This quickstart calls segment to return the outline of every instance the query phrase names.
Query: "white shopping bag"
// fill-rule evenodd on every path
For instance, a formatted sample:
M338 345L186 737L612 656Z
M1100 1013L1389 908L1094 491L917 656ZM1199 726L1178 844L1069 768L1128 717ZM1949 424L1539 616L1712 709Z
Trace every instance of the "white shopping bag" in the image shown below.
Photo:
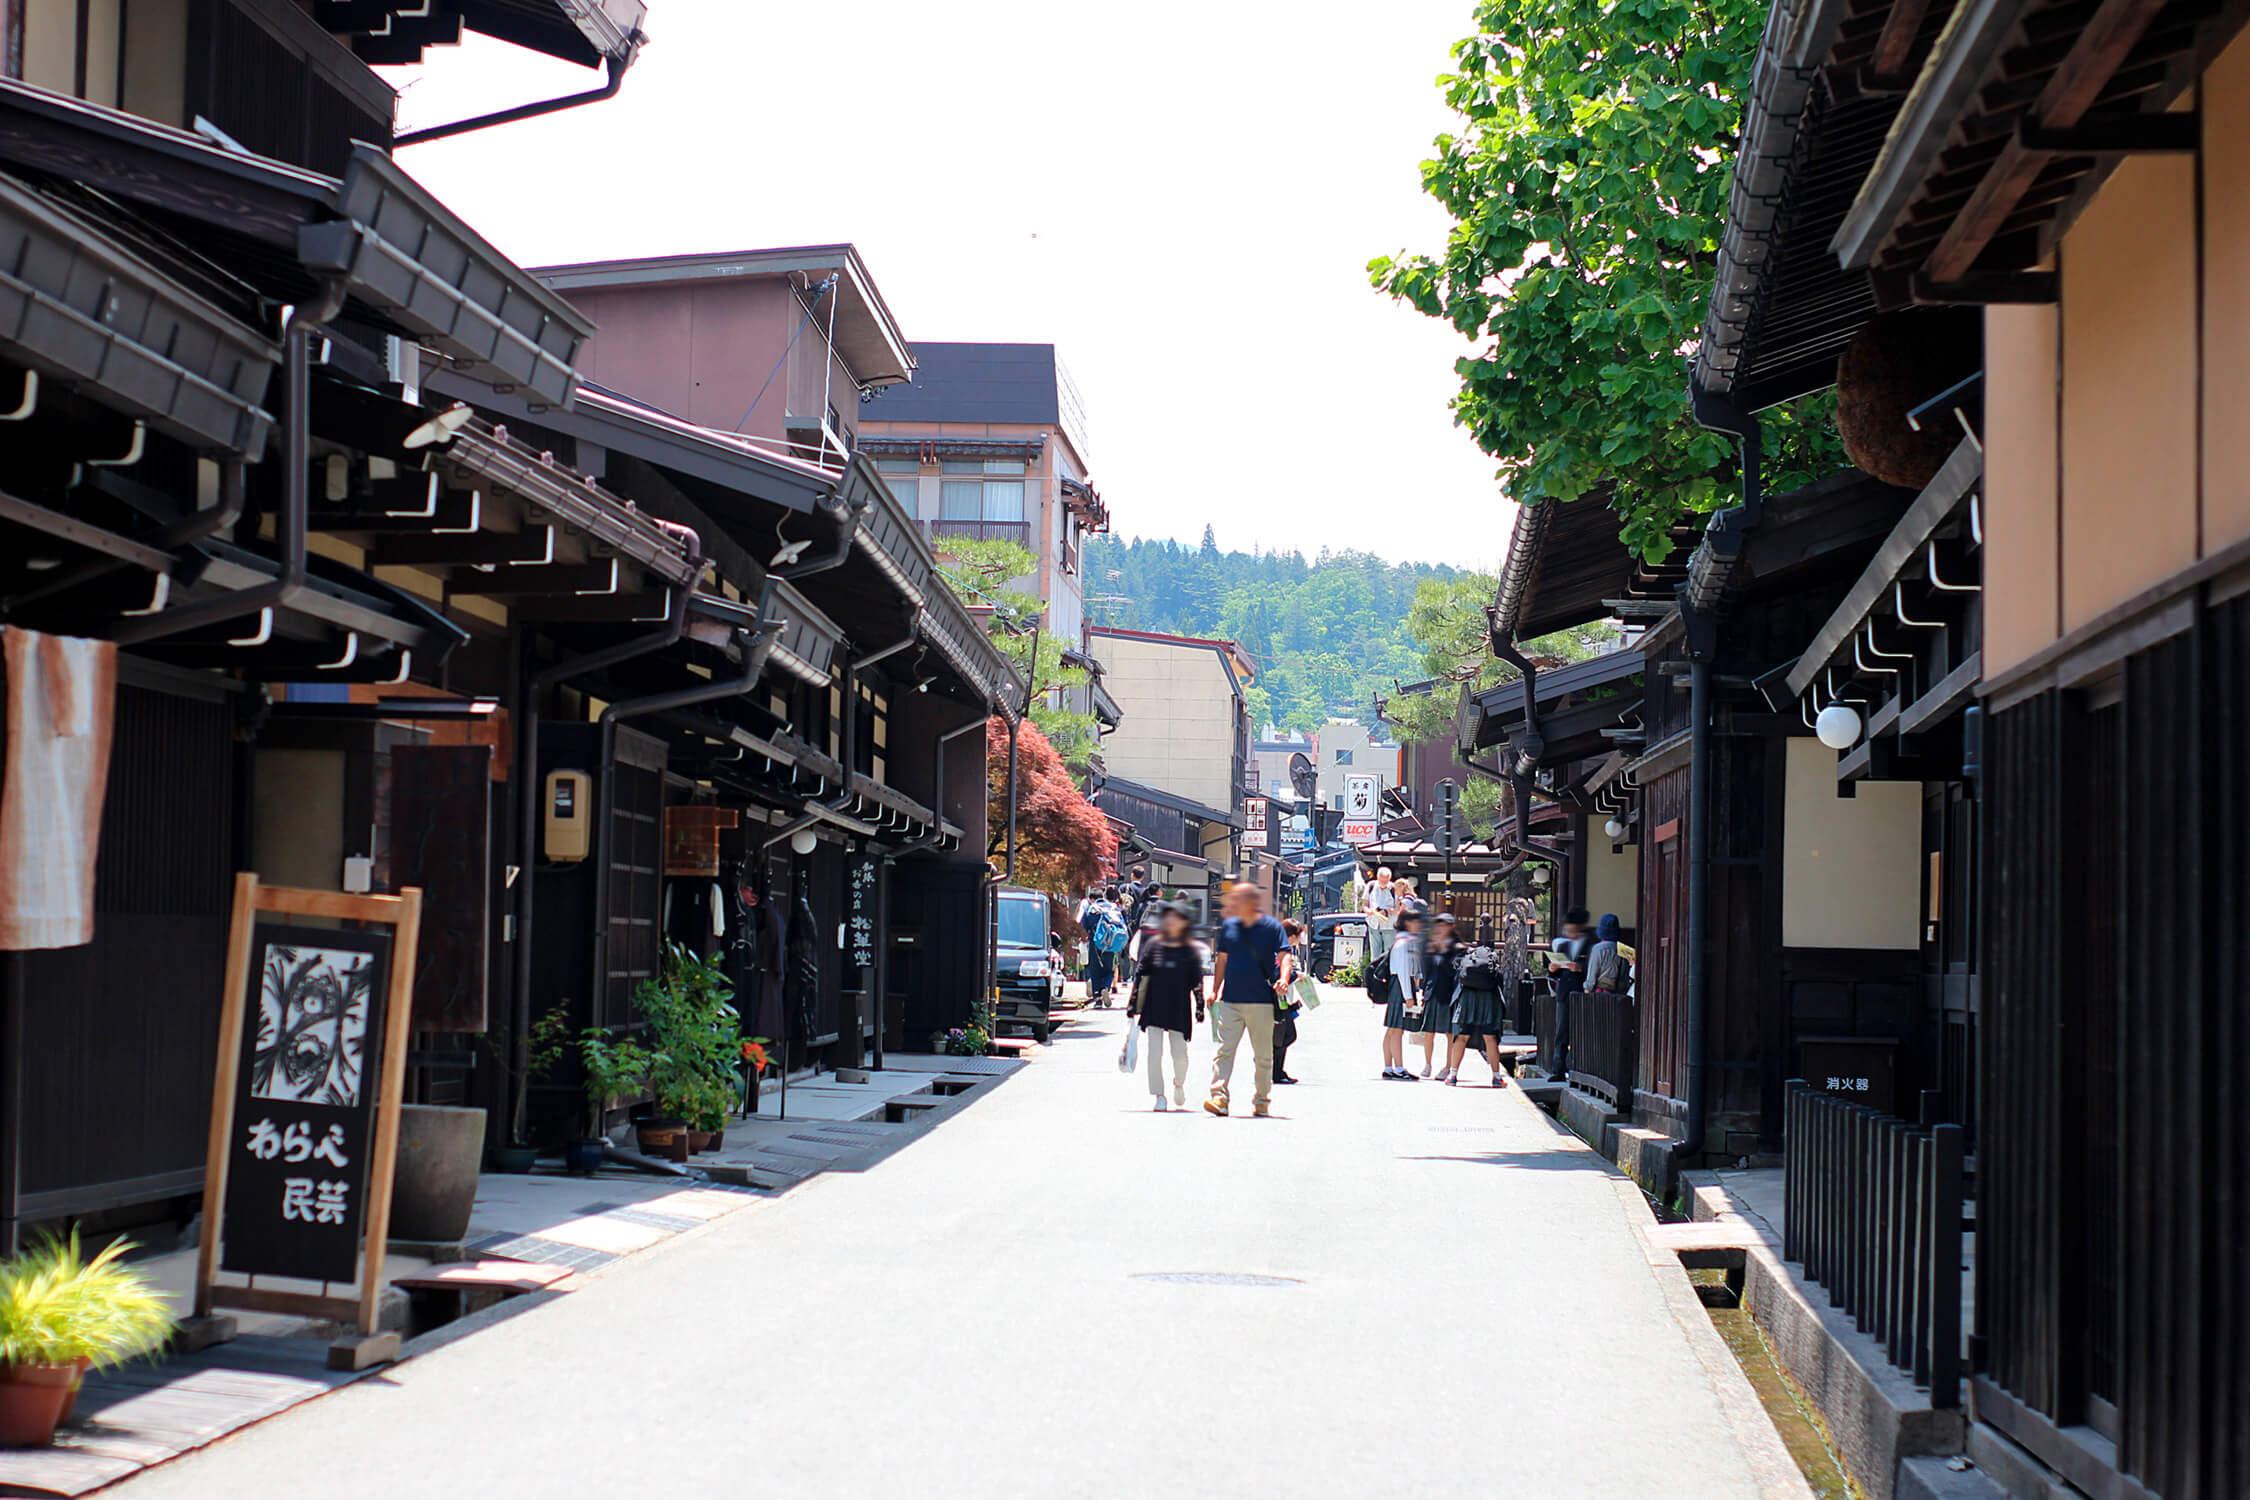
M1121 1073L1131 1073L1137 1068L1139 1060L1140 1027L1136 1021L1128 1021L1123 1043L1118 1059L1118 1068Z

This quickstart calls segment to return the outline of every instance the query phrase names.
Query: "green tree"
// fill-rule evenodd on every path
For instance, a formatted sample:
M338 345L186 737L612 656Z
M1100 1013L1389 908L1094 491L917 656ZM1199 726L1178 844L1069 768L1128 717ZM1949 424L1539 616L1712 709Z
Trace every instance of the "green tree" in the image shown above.
M1469 336L1478 352L1457 361L1456 419L1498 461L1518 501L1602 499L1619 513L1624 543L1653 560L1669 552L1676 523L1728 503L1733 465L1730 441L1692 425L1683 396L1683 356L1698 338L1725 213L1742 96L1767 5L1754 0L1479 0L1475 34L1454 47L1455 68L1438 82L1460 125L1421 166L1423 186L1457 221L1442 253L1379 257L1368 267L1376 287ZM1824 398L1766 414L1769 481L1782 488L1838 467L1841 452Z
M988 631L1023 679L1033 686L1029 717L1075 774L1085 774L1099 740L1095 716L1068 707L1076 691L1085 689L1091 675L1084 669L1063 664L1063 653L1070 644L1043 629L1046 604L1034 594L1011 586L1035 574L1037 559L1029 550L1011 541L944 537L938 554L939 572L966 603L990 611L985 617Z

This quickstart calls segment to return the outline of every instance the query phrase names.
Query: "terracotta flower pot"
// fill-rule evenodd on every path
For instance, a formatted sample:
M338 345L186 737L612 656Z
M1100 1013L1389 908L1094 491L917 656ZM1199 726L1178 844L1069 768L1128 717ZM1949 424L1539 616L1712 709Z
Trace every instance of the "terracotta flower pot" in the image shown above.
M74 1362L74 1374L67 1391L62 1410L58 1419L58 1425L66 1424L71 1421L86 1372L91 1368L91 1358L82 1357Z
M675 1141L687 1135L685 1126L675 1122L656 1123L642 1122L636 1125L637 1142L642 1153L661 1157L671 1155Z
M56 1365L0 1365L0 1447L37 1447L50 1445L80 1370L76 1363Z

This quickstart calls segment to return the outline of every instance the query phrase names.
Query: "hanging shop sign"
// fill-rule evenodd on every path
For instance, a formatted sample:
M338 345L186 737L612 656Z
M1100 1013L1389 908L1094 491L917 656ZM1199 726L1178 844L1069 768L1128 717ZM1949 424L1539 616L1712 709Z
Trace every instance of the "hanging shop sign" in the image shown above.
M716 879L720 869L720 833L738 826L739 810L705 805L668 805L663 812L664 850L664 874L668 877Z
M357 1326L363 1336L376 1335L418 945L422 891L380 896L268 887L248 873L237 875L207 1155L203 1230L195 1291L199 1317L222 1306L316 1317ZM222 1282L221 1273L322 1283L318 1294ZM308 925L309 917L357 922L357 928ZM356 1295L333 1296L328 1288L357 1281Z
M1254 797L1245 800L1246 832L1259 836L1257 840L1261 845L1264 841L1263 836L1267 832L1268 798Z
M870 983L875 964L881 859L869 851L857 849L851 856L847 868L846 957L856 972L856 983L846 987L863 989Z
M1373 818L1355 819L1347 817L1341 824L1340 836L1344 842L1356 845L1367 845L1377 840L1377 824Z

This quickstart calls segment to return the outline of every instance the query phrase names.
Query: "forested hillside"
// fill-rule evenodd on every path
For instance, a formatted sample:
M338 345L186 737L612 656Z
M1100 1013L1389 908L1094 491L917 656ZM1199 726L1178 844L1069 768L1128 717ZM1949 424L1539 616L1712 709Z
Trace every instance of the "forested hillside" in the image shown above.
M1455 577L1457 569L1426 564L1393 564L1365 552L1323 553L1309 562L1300 552L1222 551L1208 526L1200 547L1164 540L1094 538L1086 549L1085 578L1090 614L1099 625L1237 639L1258 664L1261 675L1251 705L1261 721L1310 730L1332 715L1372 722L1372 694L1425 676L1421 648L1408 631L1408 613L1417 588L1424 580Z

